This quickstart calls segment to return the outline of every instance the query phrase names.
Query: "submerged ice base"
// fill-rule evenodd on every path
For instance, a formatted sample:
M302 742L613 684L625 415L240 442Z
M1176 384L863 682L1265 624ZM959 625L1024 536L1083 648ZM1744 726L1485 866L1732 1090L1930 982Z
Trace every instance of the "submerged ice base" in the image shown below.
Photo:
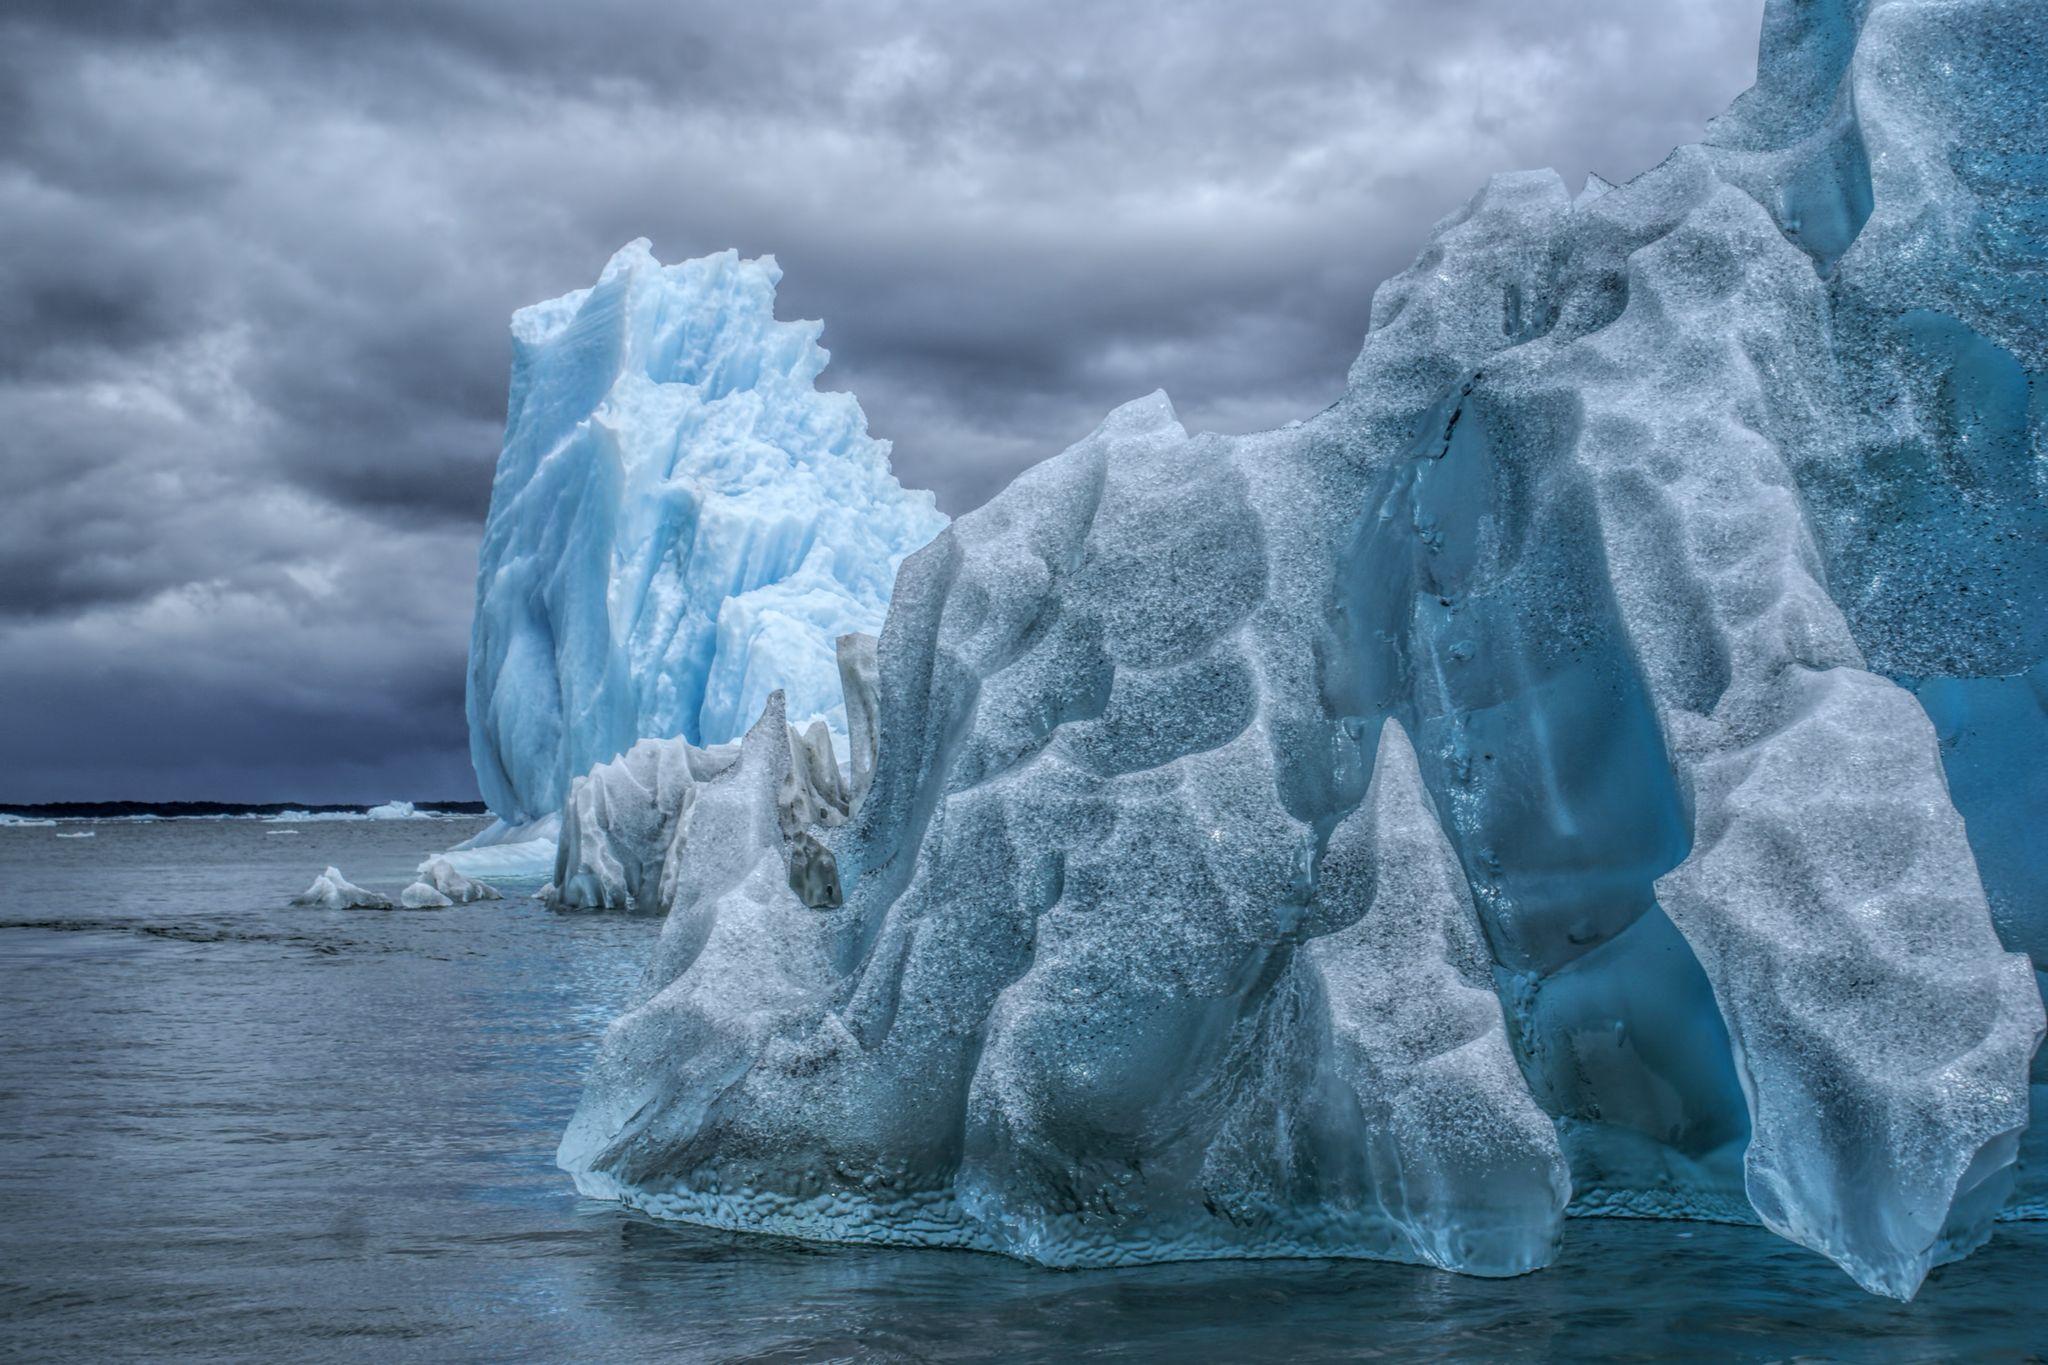
M1311 421L1257 436L1189 435L1162 393L1133 402L903 563L877 654L872 780L837 820L808 798L779 697L732 760L637 751L581 789L577 894L667 916L639 1001L607 1034L559 1156L584 1191L706 1224L835 1240L976 1247L1061 1266L1241 1255L1370 1255L1510 1275L1550 1258L1565 1210L1757 1220L1832 1259L1870 1291L1909 1299L1931 1267L1979 1245L2012 1192L2044 1017L2035 971L2048 946L2038 852L2048 624L2047 174L2048 9L2018 0L1772 1L1756 86L1695 145L1627 184L1570 192L1550 173L1501 176L1440 226L1413 268L1381 287L1345 399ZM830 859L833 895L803 895L799 866Z

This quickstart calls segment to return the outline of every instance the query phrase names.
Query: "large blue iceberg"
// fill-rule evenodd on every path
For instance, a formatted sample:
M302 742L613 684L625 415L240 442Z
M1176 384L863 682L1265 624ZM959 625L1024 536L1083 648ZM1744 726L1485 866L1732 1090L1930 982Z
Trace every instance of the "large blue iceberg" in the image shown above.
M640 1003L611 1027L559 1156L582 1190L692 1222L826 1239L983 1248L1062 1267L1255 1254L1389 1257L1498 1276L1544 1265L1569 1213L1757 1220L1900 1299L2008 1216L2048 1214L2041 1181L2016 1182L2043 1015L2036 964L2048 957L2048 435L2048 7L2035 0L1772 0L1757 85L1695 145L1627 184L1570 191L1551 173L1500 176L1439 227L1413 268L1382 286L1344 399L1310 421L1251 437L1188 434L1161 393L1134 401L903 563L872 671L848 642L847 699L875 716L869 773L852 781L787 722L819 706L795 679L733 751L659 741L584 779L589 861L666 919Z
M857 400L813 387L829 356L818 344L820 323L775 319L776 262L724 253L664 267L642 239L619 250L593 287L520 310L513 319L514 356L508 424L482 547L467 693L472 755L482 794L495 815L513 829L557 816L573 779L649 736L716 744L737 739L779 686L797 718L819 717L843 735L835 650L838 635L879 630L898 564L946 525L929 492L903 490L889 471L888 443L870 438Z

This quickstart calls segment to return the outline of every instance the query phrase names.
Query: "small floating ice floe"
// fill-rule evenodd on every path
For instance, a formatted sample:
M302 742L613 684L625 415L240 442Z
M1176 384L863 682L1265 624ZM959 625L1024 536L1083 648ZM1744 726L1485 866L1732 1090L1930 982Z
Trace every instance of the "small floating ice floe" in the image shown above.
M400 903L409 908L445 908L454 905L486 900L502 899L502 893L488 884L465 877L446 857L437 855L424 860L418 867L419 878L401 893Z
M354 885L348 881L336 867L328 866L306 891L292 900L292 905L335 909L358 908L392 909L395 905L391 898Z

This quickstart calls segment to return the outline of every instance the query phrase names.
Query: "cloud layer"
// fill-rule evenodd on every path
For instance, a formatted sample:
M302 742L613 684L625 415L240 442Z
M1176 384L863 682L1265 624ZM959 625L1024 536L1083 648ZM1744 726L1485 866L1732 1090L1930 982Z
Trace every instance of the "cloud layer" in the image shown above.
M1689 139L1752 78L1760 1L1643 0L1284 3L679 5L660 0L371 0L300 7L261 0L14 0L0 24L0 715L0 800L135 798L354 800L472 796L460 707L474 558L503 411L509 312L587 282L619 243L646 234L666 260L733 246L783 263L782 315L825 318L831 384L856 391L903 477L960 513L1139 393L1165 386L1191 425L1246 431L1305 415L1333 400L1363 333L1371 293L1490 172L1541 165L1621 179Z

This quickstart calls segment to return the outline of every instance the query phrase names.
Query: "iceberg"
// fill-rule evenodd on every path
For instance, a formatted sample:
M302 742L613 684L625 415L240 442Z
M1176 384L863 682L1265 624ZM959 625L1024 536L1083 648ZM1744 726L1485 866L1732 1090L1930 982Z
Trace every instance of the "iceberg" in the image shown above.
M946 525L928 492L903 490L889 471L889 443L871 438L855 398L814 388L827 362L819 323L775 319L776 261L721 254L663 266L642 239L619 250L592 287L517 312L508 424L482 545L467 694L472 756L484 799L501 822L478 845L520 842L514 828L557 816L574 779L650 737L713 747L738 740L777 689L800 724L817 718L844 735L834 652L839 635L879 630L898 565Z
M1244 1255L1380 1257L1503 1276L1545 1264L1570 1213L1754 1220L1834 1261L1868 1291L1908 1300L1931 1269L1982 1244L1997 1216L2048 1216L2039 1181L2014 1191L2023 1142L2038 1143L2048 898L2039 828L2048 814L2048 310L2048 9L2031 0L1770 0L1756 85L1694 145L1623 185L1504 174L1440 224L1412 268L1381 286L1344 398L1311 420L1247 437L1187 432L1162 392L1136 400L901 562L868 686L845 683L838 713L875 738L840 799L775 695L733 755L702 730L583 772L565 815L556 896L666 916L639 1000L609 1028L557 1157L582 1191L679 1220L825 1240L984 1249L1061 1267ZM552 722L497 733L505 751L559 766L562 730ZM677 659L638 654L637 689L701 677ZM613 619L596 607L577 624L608 641Z
M291 905L336 910L353 908L394 909L392 898L370 891L350 883L336 867L329 866L318 876L307 890L292 899Z

